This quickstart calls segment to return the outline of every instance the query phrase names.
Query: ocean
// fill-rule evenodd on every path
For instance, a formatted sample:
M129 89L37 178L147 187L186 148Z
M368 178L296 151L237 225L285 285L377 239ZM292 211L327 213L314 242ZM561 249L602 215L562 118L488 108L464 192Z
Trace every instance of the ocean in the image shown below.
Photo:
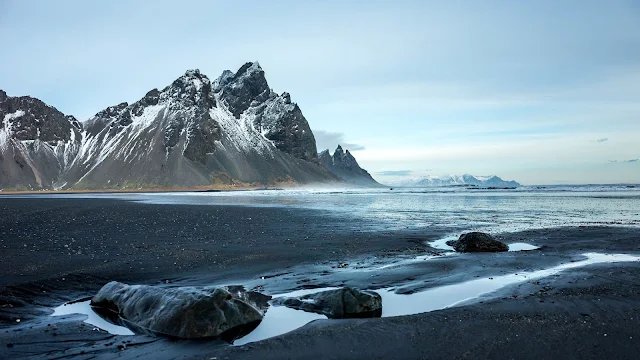
M457 234L461 231L482 231L498 234L533 229L568 226L640 226L640 185L563 185L559 186L526 186L513 189L480 189L461 187L355 189L311 188L240 191L140 193L33 195L28 196L75 198L105 198L156 204L179 204L208 206L225 205L260 207L281 207L313 209L323 212L325 216L347 219L354 230L369 231L417 230L424 228L450 229L452 234Z

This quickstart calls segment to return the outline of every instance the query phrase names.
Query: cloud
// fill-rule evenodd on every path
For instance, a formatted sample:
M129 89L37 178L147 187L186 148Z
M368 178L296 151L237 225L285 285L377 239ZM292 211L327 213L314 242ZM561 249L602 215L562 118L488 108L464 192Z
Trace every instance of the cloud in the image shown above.
M631 160L627 160L624 162L629 163L634 163L639 162L640 159L629 159Z
M344 134L339 132L332 132L321 130L313 130L318 150L321 151L327 149L333 151L339 144L346 150L355 151L360 150L364 150L365 146L358 144L347 142L344 139Z
M600 138L596 140L597 143L601 143L605 142L609 140L608 138Z
M377 172L377 175L388 176L404 176L411 175L412 171L410 170L386 170L388 171L383 171Z

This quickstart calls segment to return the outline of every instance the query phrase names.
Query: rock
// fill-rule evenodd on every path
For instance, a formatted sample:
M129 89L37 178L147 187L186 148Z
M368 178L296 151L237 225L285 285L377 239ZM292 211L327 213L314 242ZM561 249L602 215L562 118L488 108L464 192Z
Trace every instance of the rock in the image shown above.
M469 232L471 233L462 234L457 241L447 241L446 244L453 247L455 251L460 252L501 252L508 251L508 245L502 242L497 240L488 234L480 232Z
M349 287L345 287L340 289L326 291L294 298L278 298L273 301L274 305L286 306L294 309L326 315L329 318L359 318L380 317L382 312L382 300L379 294L374 292L364 291Z
M142 285L129 285L114 281L107 284L92 298L91 305L95 311L112 322L126 326L138 333L147 333L185 339L218 338L231 341L252 331L262 320L263 312L246 302L236 298L226 288L208 287L200 288L190 287L166 288ZM245 299L251 299L250 293L244 293ZM239 292L236 287L233 292Z

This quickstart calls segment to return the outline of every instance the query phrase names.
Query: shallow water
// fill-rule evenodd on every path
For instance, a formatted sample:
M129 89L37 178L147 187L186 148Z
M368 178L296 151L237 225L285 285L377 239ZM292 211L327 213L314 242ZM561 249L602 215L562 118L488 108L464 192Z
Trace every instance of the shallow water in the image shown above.
M587 259L579 261L562 264L551 268L529 272L523 272L473 280L466 282L429 289L421 292L410 294L395 294L396 289L391 290L385 289L376 291L381 295L383 303L382 317L409 315L442 309L459 305L482 296L496 291L506 286L551 276L559 273L563 270L601 263L610 263L640 261L640 256L621 254L607 254L589 253L584 255Z
M121 326L115 325L105 320L92 310L89 299L88 301L77 302L69 304L64 304L52 309L55 311L50 316L61 316L75 314L87 315L87 319L84 322L115 335L135 335L130 329Z
M270 306L265 315L262 321L257 328L247 335L235 341L233 345L242 345L280 335L294 330L305 325L313 320L324 319L328 318L323 315L293 309L282 306Z
M617 186L524 187L513 190L471 190L464 188L398 188L391 191L387 189L301 189L223 192L191 192L35 195L39 197L91 198L118 199L153 204L185 204L206 206L217 205L233 205L259 207L280 207L313 209L325 211L325 215L351 219L352 229L359 231L418 230L425 228L435 228L459 234L459 231L484 231L492 234L562 226L599 225L640 226L640 187Z
M588 253L583 255L587 259L567 263L541 270L526 272L521 272L487 278L482 278L456 284L437 287L413 294L396 294L397 288L375 290L382 298L383 308L382 317L410 315L443 309L464 304L480 297L497 291L507 286L555 275L565 270L601 263L631 262L640 261L640 256L621 254L610 254ZM282 306L270 306L259 326L249 334L242 338L235 341L234 345L241 345L280 335L294 330L312 321L320 319L326 319L326 316L292 309ZM88 316L86 322L113 334L124 335L134 335L129 329L111 324L98 316L89 305L89 301L66 305L62 305L54 309L52 316L59 316L71 314L84 314ZM278 294L272 297L296 297L329 290L337 289L335 286L325 288L307 289Z
M452 252L442 253L444 254L434 255L425 255L417 256L412 258L395 261L385 265L373 268L365 268L360 270L369 271L375 271L398 267L411 264L422 262L434 259L438 259L443 257L448 256L456 255L458 253Z
M509 251L529 251L539 249L539 246L534 245L526 243L510 243L512 244L508 244L509 248Z
M457 240L459 236L455 235L450 235L427 243L432 247L437 249L453 251L453 248L445 243L451 240ZM512 252L521 251L527 251L539 249L539 246L534 245L526 243L512 243L508 245L509 247L508 251Z

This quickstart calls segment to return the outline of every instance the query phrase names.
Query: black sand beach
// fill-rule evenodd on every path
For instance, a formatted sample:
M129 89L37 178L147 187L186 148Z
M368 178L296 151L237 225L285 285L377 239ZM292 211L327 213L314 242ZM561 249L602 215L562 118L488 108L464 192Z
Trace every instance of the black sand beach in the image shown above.
M415 315L377 319L317 320L291 333L242 346L233 346L217 341L175 341L145 336L114 336L83 323L80 315L50 318L51 309L63 303L92 296L103 285L112 279L128 283L183 285L238 284L270 294L296 289L346 285L372 289L400 287L406 292L523 270L537 270L580 259L585 252L640 254L640 232L635 228L609 227L568 227L500 235L505 243L526 242L542 246L541 250L496 254L469 254L398 266L375 275L352 270L388 264L422 255L443 253L426 245L452 229L431 228L419 231L369 231L376 224L357 223L326 211L268 207L157 205L102 199L0 198L0 358L200 358L204 359L369 358L636 358L640 350L640 266L638 262L594 265L565 271L561 274L505 288L468 305Z

